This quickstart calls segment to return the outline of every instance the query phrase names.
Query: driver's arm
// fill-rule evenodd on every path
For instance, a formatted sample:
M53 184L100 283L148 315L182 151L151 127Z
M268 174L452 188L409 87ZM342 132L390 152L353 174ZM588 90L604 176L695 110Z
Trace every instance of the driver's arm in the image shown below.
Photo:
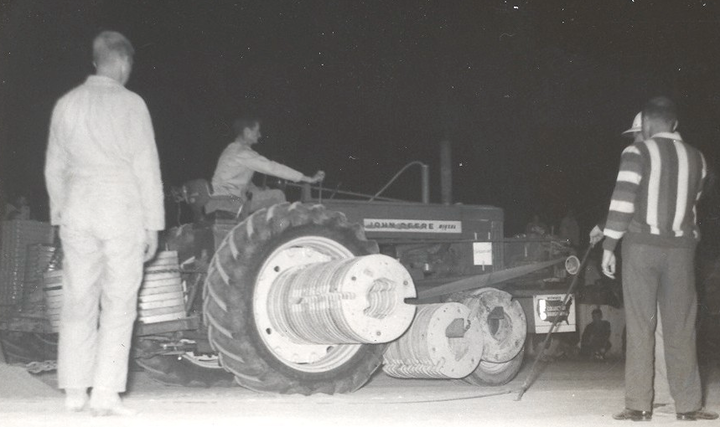
M242 164L252 170L258 172L295 182L305 182L314 183L324 179L324 173L318 172L314 177L309 177L298 171L289 167L274 161L270 160L263 156L255 152L244 152L241 157Z

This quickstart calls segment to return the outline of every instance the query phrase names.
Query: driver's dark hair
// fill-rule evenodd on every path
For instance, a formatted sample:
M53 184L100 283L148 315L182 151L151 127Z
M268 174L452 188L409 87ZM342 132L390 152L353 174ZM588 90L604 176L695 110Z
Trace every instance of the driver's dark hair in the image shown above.
M233 122L233 131L235 136L242 134L245 128L252 129L256 124L261 124L261 120L259 116L253 115L246 115L236 118Z
M665 96L659 96L649 100L645 105L642 112L643 119L653 120L657 120L671 126L677 121L677 108L674 102Z

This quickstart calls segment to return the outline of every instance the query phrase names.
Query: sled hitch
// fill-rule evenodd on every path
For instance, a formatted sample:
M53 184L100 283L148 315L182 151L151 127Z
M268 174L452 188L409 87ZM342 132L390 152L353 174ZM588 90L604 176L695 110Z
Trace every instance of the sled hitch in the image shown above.
M198 346L193 342L180 341L182 342L177 342L161 343L160 347L162 350L162 354L169 355L179 354L183 354L189 352L195 352Z

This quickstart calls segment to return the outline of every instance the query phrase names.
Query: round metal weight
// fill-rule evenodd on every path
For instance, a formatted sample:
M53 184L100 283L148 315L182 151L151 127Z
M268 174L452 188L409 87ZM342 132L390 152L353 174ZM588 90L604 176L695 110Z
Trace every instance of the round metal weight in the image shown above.
M470 309L461 303L444 303L444 304L419 305L415 320L408 331L398 340L392 343L385 352L383 369L386 374L399 378L462 378L473 372L480 362L483 351L483 336L479 323L469 321Z
M482 360L494 363L502 363L511 360L520 352L524 345L527 332L527 327L525 314L519 302L513 299L509 293L493 288L485 288L477 291L461 301L477 314L475 319L482 329L484 345Z
M310 265L302 265L288 269L274 279L268 297L268 314L274 328L297 344L336 344L385 343L397 338L407 330L415 314L415 305L404 304L404 298L415 297L415 290L409 273L399 262L385 255L375 254L361 257L337 260Z

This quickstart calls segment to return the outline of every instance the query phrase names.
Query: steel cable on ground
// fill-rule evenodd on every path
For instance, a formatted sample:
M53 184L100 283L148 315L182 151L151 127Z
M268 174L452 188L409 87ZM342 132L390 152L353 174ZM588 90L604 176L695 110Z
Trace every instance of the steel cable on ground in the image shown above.
M420 400L385 402L373 402L373 403L385 405L406 404L436 403L450 402L455 401L471 400L489 397L499 396L514 393L514 390L510 389L500 391L491 393L480 394L468 396L431 399ZM362 402L351 402L348 404L368 404L367 400Z

